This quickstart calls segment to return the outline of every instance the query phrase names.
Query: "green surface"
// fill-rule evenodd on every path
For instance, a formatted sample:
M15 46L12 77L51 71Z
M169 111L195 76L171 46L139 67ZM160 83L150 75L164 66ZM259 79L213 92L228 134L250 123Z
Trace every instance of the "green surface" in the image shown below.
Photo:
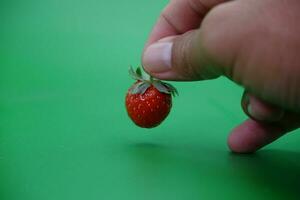
M124 94L132 82L127 74L128 66L140 64L140 56L144 43L156 17L167 1L151 0L108 1L100 0L29 0L23 1L5 0L0 2L0 128L0 200L74 200L89 199L118 200L122 199L139 200L254 199L299 199L300 175L300 134L291 134L254 155L243 156L230 154L226 146L226 138L228 133L236 124L245 119L240 107L240 98L242 90L224 78L209 82L174 83L181 95L174 100L174 106L170 116L160 127L149 130L137 128L127 117L124 106Z

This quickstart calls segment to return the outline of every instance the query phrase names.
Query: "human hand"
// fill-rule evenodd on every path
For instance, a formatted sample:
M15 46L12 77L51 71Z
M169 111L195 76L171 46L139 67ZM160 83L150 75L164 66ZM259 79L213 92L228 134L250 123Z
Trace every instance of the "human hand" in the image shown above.
M245 92L242 98L242 107L244 111L250 118L234 129L228 139L228 145L232 151L242 153L253 152L275 140L286 133L292 131L300 126L300 70L300 0L237 0L233 1L223 0L172 0L162 12L149 38L144 51L142 61L145 70L153 76L160 79L180 81L188 81L212 79L221 76L225 76L245 88Z

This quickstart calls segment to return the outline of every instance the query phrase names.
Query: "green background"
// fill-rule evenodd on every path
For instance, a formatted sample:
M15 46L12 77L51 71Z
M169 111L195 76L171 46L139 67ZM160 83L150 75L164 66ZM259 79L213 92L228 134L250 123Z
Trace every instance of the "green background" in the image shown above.
M140 65L141 51L156 18L167 1L151 0L106 1L102 0L3 0L0 4L0 174L0 200L94 200L98 199L111 200L127 199L134 200L254 199L300 199L300 149L299 144L300 134L290 134L254 155L237 155L229 153L226 143L227 134L238 123L245 119L240 107L240 97L243 90L224 78L208 82L174 83L181 95L175 99L172 112L165 122L157 128L148 130L136 127L128 118L124 106L124 97L127 89L132 82L127 73L128 65Z

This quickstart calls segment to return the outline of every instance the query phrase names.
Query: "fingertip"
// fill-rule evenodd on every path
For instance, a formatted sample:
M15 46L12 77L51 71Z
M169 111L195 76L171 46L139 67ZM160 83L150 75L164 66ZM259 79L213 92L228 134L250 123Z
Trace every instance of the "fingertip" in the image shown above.
M243 136L241 135L244 130L239 126L232 131L228 138L227 143L228 146L230 150L234 153L252 153L256 151L256 148L252 147L249 144L249 143L242 138Z
M143 66L145 70L146 71L151 74L156 74L163 73L169 71L170 71L171 65L171 61L173 42L169 38L165 38L165 39L154 43L150 45L145 49L143 53L142 60Z
M282 129L277 126L269 124L267 124L255 121L251 119L248 119L240 125L233 129L231 133L228 138L228 146L232 152L239 153L251 153L255 152L261 148L275 140L285 133Z

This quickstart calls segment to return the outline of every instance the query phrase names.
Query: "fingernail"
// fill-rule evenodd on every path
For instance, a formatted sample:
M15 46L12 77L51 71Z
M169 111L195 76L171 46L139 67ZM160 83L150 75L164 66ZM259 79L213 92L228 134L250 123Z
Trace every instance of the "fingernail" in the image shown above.
M247 107L247 110L250 116L257 120L269 122L273 122L278 121L283 117L284 113L284 111L283 110L278 108L278 109L273 108L273 109L268 108L264 107L263 106L258 104L258 102L255 103L250 101L250 102ZM253 99L252 97L252 101L254 101Z
M168 71L171 67L171 58L173 42L158 42L148 46L144 53L143 60L143 64L145 69L150 72L155 73L159 73Z
M252 107L251 103L248 103L247 107L247 111L249 115L255 119L260 120L263 120L261 119L260 118L260 117L255 111L254 109L253 111L253 105Z

